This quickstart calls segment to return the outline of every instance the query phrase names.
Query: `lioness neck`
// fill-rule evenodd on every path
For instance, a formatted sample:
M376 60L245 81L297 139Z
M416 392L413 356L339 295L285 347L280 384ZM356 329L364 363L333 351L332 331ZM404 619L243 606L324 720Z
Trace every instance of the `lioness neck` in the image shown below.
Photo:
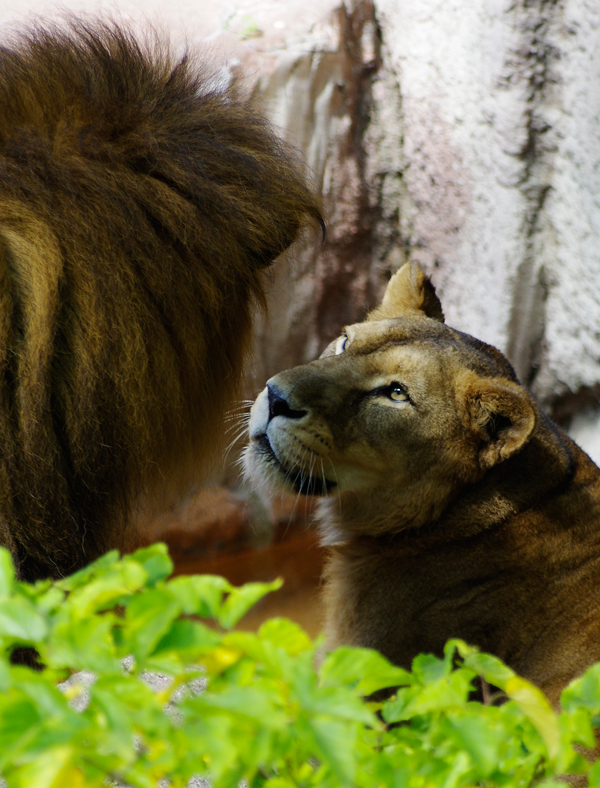
M589 611L600 604L600 471L574 443L543 416L530 442L521 453L491 470L480 481L462 489L439 516L414 528L402 526L402 512L398 515L399 530L370 536L368 521L357 527L355 510L345 523L345 507L332 501L321 509L321 529L327 534L337 533L339 541L331 547L325 590L326 626L331 646L342 643L378 648L394 663L407 667L419 652L441 653L446 640L456 636L497 655L523 675L543 687L555 702L563 685L590 664ZM577 638L578 622L588 619L586 641ZM538 651L537 645L543 632L544 647Z

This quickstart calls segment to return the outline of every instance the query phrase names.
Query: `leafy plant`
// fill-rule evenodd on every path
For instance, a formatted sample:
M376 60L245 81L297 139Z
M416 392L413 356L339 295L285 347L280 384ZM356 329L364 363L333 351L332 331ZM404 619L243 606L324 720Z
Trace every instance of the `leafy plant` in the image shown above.
M9 788L80 788L106 785L108 780L141 788L154 788L158 785L185 786L193 775L208 777L215 788L238 785L243 778L251 788L335 788L339 786L413 788L552 785L561 773L588 773L591 787L600 786L600 767L591 766L573 745L595 746L593 727L600 722L600 665L595 666L563 692L561 713L556 714L540 691L497 660L455 639L447 644L443 658L419 654L409 672L391 665L379 654L368 649L338 648L319 662L320 641L313 642L296 624L284 619L268 620L256 634L232 629L252 605L281 582L234 587L218 576L169 577L173 567L163 544L120 558L114 551L68 579L31 585L16 581L9 553L0 549L0 770ZM46 668L40 672L8 662L12 648L34 646ZM474 685L483 679L506 702L482 704L469 699ZM392 688L385 701L368 700L369 695Z

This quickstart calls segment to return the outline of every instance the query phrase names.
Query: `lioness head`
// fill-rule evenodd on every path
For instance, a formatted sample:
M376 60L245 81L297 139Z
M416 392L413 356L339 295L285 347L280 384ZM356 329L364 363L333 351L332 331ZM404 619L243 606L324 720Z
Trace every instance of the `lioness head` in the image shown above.
M375 534L418 526L439 516L460 490L521 449L529 439L539 414L535 405L518 382L512 367L498 350L445 325L442 309L431 282L416 264L407 264L391 279L382 302L362 323L348 326L316 361L283 372L270 379L251 410L250 442L245 455L245 471L258 486L321 496L325 541L333 542L364 532Z

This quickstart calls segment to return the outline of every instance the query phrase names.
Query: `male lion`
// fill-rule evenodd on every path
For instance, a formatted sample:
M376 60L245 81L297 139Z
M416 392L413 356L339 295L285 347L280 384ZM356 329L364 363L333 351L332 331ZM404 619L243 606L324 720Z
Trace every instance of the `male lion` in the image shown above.
M321 221L318 201L306 186L301 168L252 102L244 99L235 83L228 85L186 55L176 58L156 35L140 40L117 25L73 21L64 29L38 27L0 47L0 540L12 550L21 577L28 580L71 573L109 548L126 544L126 527L141 509L191 482L220 441L223 414L235 393L249 343L253 305L262 299L261 271L292 243L307 221Z
M381 305L362 323L351 326L315 361L272 377L253 406L245 463L248 474L259 484L323 496L317 515L324 544L332 546L325 586L326 628L331 646L342 643L376 648L397 664L408 668L417 652L441 652L448 637L459 637L499 656L519 673L541 686L555 704L563 686L600 657L600 470L540 409L519 383L510 364L498 350L444 325L442 309L431 282L417 265L406 265L391 279Z

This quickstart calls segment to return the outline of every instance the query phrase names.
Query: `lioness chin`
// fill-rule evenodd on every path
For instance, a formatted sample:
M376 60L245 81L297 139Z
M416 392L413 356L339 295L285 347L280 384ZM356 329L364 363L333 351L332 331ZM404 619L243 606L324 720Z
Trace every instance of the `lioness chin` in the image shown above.
M331 547L324 591L328 645L349 644L376 648L396 664L407 667L418 652L441 653L448 638L457 636L498 656L522 675L539 685L556 704L562 687L600 657L600 470L538 407L518 381L510 364L498 350L445 325L442 309L433 287L418 265L407 264L391 279L381 305L362 323L350 326L317 360L271 377L252 408L249 443L244 458L246 472L256 485L322 496L317 515L323 543Z

